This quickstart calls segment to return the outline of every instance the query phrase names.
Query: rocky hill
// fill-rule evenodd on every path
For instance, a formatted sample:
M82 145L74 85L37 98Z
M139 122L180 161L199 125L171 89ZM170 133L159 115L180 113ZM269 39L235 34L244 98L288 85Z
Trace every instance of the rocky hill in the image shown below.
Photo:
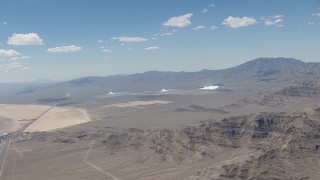
M248 98L240 100L238 103L239 106L249 104L258 104L264 106L278 106L285 105L289 103L296 103L301 102L307 100L316 100L320 98L320 78L314 78L313 80L309 81L301 81L297 82L293 85L282 89L273 93L267 94L252 98Z
M317 179L320 175L320 122L319 107L308 108L308 111L302 111L291 114L281 113L264 113L226 118L219 121L212 120L203 122L196 126L191 126L178 130L169 130L165 129L157 130L144 130L134 129L122 130L106 129L95 132L90 132L82 131L71 133L61 131L53 133L48 132L34 133L30 135L30 139L24 141L49 142L56 144L87 144L88 142L95 141L95 148L104 148L106 152L116 157L118 153L124 152L127 154L140 152L145 155L138 161L133 164L136 166L149 166L154 163L158 166L173 164L180 167L191 165L199 165L199 168L195 168L183 174L180 178L187 179ZM205 162L205 167L199 164Z
M196 105L190 105L190 106L183 108L177 108L176 111L179 112L211 112L221 114L226 114L229 113L220 109L212 108L207 108L202 106Z

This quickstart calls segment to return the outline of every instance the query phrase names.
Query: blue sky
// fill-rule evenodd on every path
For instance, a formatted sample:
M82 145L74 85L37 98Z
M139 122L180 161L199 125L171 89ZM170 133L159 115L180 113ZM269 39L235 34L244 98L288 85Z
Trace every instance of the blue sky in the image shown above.
M166 0L64 0L0 0L0 82L19 82L45 78L57 80L64 80L86 76L104 76L118 74L127 74L152 70L175 71L197 71L203 69L218 69L231 67L259 57L290 57L312 62L320 62L320 0L303 1L299 0Z

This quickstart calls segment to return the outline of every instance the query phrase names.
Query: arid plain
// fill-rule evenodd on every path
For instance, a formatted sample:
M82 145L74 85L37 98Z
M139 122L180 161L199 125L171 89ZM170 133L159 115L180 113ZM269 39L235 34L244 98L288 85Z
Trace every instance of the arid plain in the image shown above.
M320 124L319 117L320 81L313 75L309 77L303 75L290 78L292 74L288 75L288 69L282 68L282 72L270 73L271 70L264 70L268 72L261 77L261 69L255 69L258 64L270 61L259 59L251 62L250 68L246 67L249 76L240 81L238 74L231 78L224 78L226 74L214 76L202 82L194 81L192 85L184 84L178 88L162 82L154 85L154 90L143 91L144 86L131 92L126 89L117 91L106 87L102 90L91 90L88 96L80 98L82 92L89 89L93 85L70 86L60 93L56 90L57 97L53 96L46 99L40 99L36 105L13 105L8 103L0 106L0 116L7 120L6 127L1 130L13 131L19 129L25 121L37 119L25 129L23 135L12 139L7 151L1 179L23 179L27 180L54 179L317 179L320 175L318 170L320 166ZM289 65L292 60L272 59L273 63ZM201 87L216 84L219 88L211 90L202 90ZM25 98L32 104L33 100ZM67 92L68 98L63 97ZM161 91L164 87L167 91Z

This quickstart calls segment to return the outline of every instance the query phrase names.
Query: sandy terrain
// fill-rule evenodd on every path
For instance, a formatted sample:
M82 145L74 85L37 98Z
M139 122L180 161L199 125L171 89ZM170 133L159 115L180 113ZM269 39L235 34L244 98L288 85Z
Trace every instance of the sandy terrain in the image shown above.
M10 119L19 121L20 120L28 120L37 118L39 115L45 111L50 108L50 106L40 105L14 105L0 104L0 116L5 117Z
M13 120L6 118L0 116L0 135L2 135L2 134L7 132L14 131L20 127L20 125L18 121Z
M104 106L101 108L116 107L122 108L127 107L134 107L143 108L143 106L147 106L157 104L168 104L172 102L170 101L157 100L153 100L151 101L134 101L123 103L118 103L105 106Z
M30 120L35 119L44 112L48 109L50 108L50 106L38 105L16 105L0 104L0 133L16 131L20 126L21 122L19 121L24 120Z
M65 127L79 124L84 123L90 121L90 118L86 110L81 109L77 108L68 108L54 107L54 108L40 118L25 130L28 131L32 132L37 131L47 131L51 130Z

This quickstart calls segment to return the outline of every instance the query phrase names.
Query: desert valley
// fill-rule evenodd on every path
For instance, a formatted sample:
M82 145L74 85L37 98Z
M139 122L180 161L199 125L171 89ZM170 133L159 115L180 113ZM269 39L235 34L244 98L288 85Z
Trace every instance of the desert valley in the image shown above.
M103 77L87 77L70 81L41 84L1 84L0 106L1 158L1 180L15 179L34 180L75 179L188 179L192 180L209 179L318 179L320 175L320 63L308 63L288 58L259 58L235 67L221 70L204 70L197 72L163 72L155 71L138 74Z

